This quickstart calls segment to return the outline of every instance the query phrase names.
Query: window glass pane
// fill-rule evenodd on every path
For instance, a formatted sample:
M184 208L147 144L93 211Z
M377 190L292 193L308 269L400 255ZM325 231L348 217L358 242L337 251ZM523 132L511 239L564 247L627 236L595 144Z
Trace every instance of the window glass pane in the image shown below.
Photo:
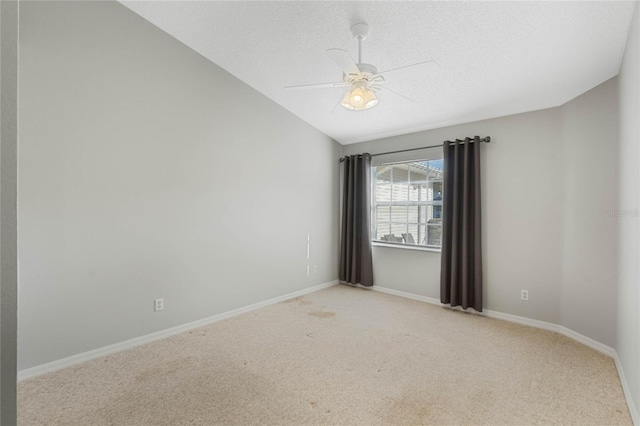
M389 222L390 220L390 207L388 206L378 206L376 209L376 217L375 219L378 223L383 222Z
M387 202L391 201L391 166L381 166L376 168L376 176L375 197L376 201L383 202Z
M409 187L409 201L426 201L427 197L427 189L426 182L412 182Z
M426 223L427 221L427 212L428 206L424 205L425 206L419 206L419 216L418 218L420 223Z
M431 205L429 205L425 207L426 213L426 222L431 222L433 219L433 206Z
M413 182L427 181L427 162L415 162L413 163L408 163L408 169L410 173L410 180L413 184Z
M431 225L427 225L427 245L432 246L441 246L441 225L433 225L429 224Z
M408 209L408 222L411 223L417 223L419 220L419 212L420 206L409 206Z
M409 174L408 170L409 168L408 164L397 164L393 166L393 180L394 184L397 183L408 183L409 178Z
M392 187L390 183L382 182L383 183L378 182L376 185L376 190L375 197L376 201L381 202L387 202L391 201L391 193Z
M442 181L428 181L427 198L428 201L441 201L442 199L443 185Z
M434 205L432 209L433 213L432 214L432 219L429 221L432 222L441 223L442 221L442 205Z
M407 233L407 226L406 224L392 223L391 226L392 242L399 242L399 243L403 242L403 239L402 234Z
M418 236L417 243L421 245L425 245L426 241L425 242L426 230L426 226L424 225L420 225L418 228Z
M432 160L428 161L428 174L429 180L436 179L443 180L443 159L438 160Z
M378 222L376 228L376 239L380 241L387 241L385 236L390 234L390 224L387 222L382 223Z
M391 209L391 221L394 222L405 222L406 224L407 218L407 207L405 206L392 206Z
M409 185L406 183L394 183L392 193L392 201L396 201L405 202L409 199L408 193L409 189Z
M413 225L409 224L408 227L408 234L405 235L405 243L410 244L418 244L418 225Z
M384 166L380 166L376 167L376 179L378 182L383 181L389 183L391 182L391 171L392 165L382 165Z

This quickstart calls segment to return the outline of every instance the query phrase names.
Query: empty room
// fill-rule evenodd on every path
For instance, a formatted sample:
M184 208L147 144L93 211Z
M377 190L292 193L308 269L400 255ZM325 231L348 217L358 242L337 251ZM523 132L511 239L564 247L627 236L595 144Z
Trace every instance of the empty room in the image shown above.
M0 1L1 104L0 159L0 421L4 425L531 425L535 424L640 425L640 4L635 1L502 1L28 1Z

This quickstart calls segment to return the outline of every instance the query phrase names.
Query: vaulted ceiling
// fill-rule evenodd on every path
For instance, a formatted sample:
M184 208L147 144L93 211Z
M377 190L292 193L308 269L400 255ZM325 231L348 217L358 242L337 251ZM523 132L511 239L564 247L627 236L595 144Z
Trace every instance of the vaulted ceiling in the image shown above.
M618 73L635 2L582 2L464 2L406 2L386 1L344 2L314 1L276 2L215 1L121 1L124 5L340 143L345 144L551 107L562 104L614 76ZM285 86L342 81L342 72L326 55L327 48L344 48L357 60L357 43L350 31L352 24L368 23L371 35L363 42L363 62L375 65L380 71L429 60L439 63L438 70L384 83L391 90L378 92L379 105L364 111L349 111L339 103L347 88L330 88L296 91L284 90Z

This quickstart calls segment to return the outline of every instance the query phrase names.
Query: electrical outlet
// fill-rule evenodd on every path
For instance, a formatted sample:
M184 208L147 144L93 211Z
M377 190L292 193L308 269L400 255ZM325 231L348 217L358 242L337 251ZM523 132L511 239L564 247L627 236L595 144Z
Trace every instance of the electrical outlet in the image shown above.
M164 309L164 305L163 298L159 298L154 300L154 311L160 311Z
M529 294L528 290L521 290L521 300L528 301L529 299Z
M313 265L312 270L312 274L316 274L318 273L318 269L317 265Z

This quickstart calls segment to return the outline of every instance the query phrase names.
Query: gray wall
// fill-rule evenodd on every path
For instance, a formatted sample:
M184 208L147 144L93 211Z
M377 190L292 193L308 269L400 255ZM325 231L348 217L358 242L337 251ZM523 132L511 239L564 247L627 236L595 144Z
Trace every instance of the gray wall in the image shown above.
M16 409L16 348L17 336L16 331L17 311L17 136L18 44L18 1L1 1L0 6L0 133L0 425L15 425L17 420Z
M640 286L639 264L640 252L639 248L640 230L638 223L640 219L636 216L628 216L618 219L619 230L618 303L617 350L635 404L636 410L640 410ZM640 37L640 6L636 5L631 29L624 54L619 78L620 138L619 209L623 211L637 211L640 207L639 199L640 177L638 169L640 158Z
M563 106L564 185L563 268L562 287L561 324L571 329L612 347L616 345L617 273L618 218L613 215L618 206L618 96L617 79L613 78L582 95Z
M560 110L556 108L433 130L345 146L345 154L364 152L376 153L435 144L459 137L478 135L492 137L492 142L484 147L482 162L483 230L483 245L485 264L485 300L487 309L558 323L561 293L562 257L563 151L561 142L562 126ZM374 275L376 285L439 299L440 253L426 252L374 246ZM520 289L530 290L530 300L526 302L520 300Z
M606 216L605 211L617 209L618 160L617 107L617 79L613 78L561 107L345 146L345 154L364 152L376 153L435 144L445 140L476 135L492 137L492 142L485 146L482 160L483 232L485 303L487 309L559 324L613 347L616 343L617 219ZM411 251L398 248L374 247L374 275L376 285L439 299L440 254L436 252ZM530 301L520 300L520 289L529 290Z
M337 279L338 160L341 146L116 2L23 2L20 20L20 71L19 246L21 287L19 317L19 369L24 369ZM317 265L318 273L306 276L306 234L311 238L311 265ZM165 311L153 313L153 299L164 297Z

